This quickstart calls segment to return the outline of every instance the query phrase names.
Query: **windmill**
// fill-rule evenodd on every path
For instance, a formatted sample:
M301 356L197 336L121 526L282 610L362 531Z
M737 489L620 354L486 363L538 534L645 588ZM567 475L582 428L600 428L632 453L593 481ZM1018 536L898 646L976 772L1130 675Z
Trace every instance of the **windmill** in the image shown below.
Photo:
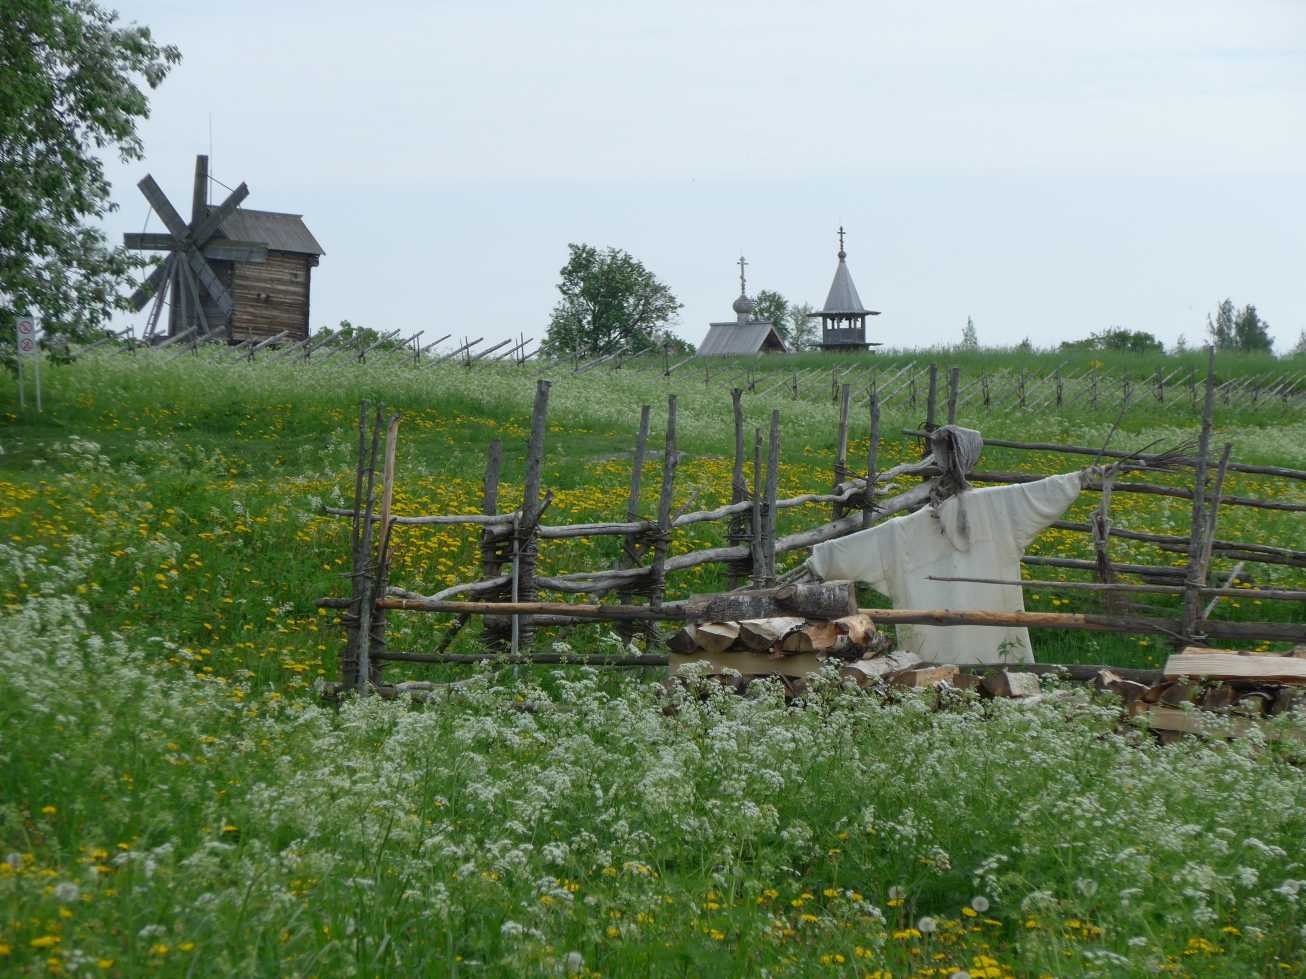
M230 265L220 266L225 275L216 273L209 260L224 263L264 263L269 249L264 242L229 240L219 235L223 222L231 218L250 191L243 182L216 208L207 207L208 157L197 156L190 222L184 221L150 174L137 184L153 210L164 223L167 233L127 233L123 239L127 248L169 252L163 262L156 267L129 299L131 307L138 312L154 299L144 335L148 338L154 335L166 297L171 294L171 335L177 335L196 328L198 335L228 339L235 302L228 287L231 283Z

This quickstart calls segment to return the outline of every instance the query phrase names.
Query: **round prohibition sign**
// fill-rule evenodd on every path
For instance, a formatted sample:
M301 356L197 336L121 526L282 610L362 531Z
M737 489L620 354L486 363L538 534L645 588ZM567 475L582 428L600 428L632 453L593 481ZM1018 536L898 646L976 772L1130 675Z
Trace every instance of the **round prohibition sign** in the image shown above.
M20 336L25 337L30 337L35 335L35 321L29 318L22 318L17 321L17 330Z

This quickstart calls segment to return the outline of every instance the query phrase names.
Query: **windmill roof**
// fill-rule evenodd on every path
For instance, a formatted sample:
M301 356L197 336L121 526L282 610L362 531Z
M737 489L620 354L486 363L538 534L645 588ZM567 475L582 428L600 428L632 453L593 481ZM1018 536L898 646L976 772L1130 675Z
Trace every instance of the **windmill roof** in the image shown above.
M747 355L759 353L768 346L782 350L786 350L783 340L770 322L746 323L729 322L709 324L709 330L696 352L701 356ZM767 343L771 337L775 337L773 343Z
M864 307L852 279L845 260L841 252L835 274L822 312L829 314L869 314L873 312Z
M316 255L325 254L324 250L303 222L302 215L239 208L223 221L220 228L222 235L230 239L265 243L270 250L274 250Z

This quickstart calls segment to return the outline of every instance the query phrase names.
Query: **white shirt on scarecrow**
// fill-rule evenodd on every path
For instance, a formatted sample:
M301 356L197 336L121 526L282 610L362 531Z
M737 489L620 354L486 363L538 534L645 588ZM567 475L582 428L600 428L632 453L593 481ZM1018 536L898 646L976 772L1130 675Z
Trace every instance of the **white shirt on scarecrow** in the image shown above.
M814 547L809 567L822 579L855 579L889 596L895 607L925 609L964 609L1023 612L1023 591L1016 586L928 580L930 576L1019 580L1022 554L1035 537L1064 514L1082 490L1082 473L1074 472L1023 484L967 489L938 504ZM929 662L967 664L1029 663L1034 661L1028 630L1022 627L963 626L898 626L899 645Z

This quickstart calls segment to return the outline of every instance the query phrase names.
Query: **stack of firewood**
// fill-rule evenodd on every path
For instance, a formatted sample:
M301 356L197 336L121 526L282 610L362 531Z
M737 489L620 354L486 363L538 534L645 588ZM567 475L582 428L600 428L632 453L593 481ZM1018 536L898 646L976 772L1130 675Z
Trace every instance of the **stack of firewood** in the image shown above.
M1168 741L1187 733L1203 733L1210 725L1212 712L1229 718L1232 734L1245 735L1264 718L1306 707L1306 648L1300 647L1288 656L1190 646L1169 657L1158 681L1150 685L1118 677L1113 671L1103 670L1094 680L1095 687L1120 695L1128 716L1146 715L1150 727ZM1306 730L1298 731L1296 739L1306 744Z
M869 616L857 610L853 582L801 582L779 588L735 592L691 598L685 605L696 617L669 640L672 670L686 662L707 660L717 667L751 675L770 674L800 677L818 668L821 662L830 658L851 663L887 651L890 638L879 632Z

